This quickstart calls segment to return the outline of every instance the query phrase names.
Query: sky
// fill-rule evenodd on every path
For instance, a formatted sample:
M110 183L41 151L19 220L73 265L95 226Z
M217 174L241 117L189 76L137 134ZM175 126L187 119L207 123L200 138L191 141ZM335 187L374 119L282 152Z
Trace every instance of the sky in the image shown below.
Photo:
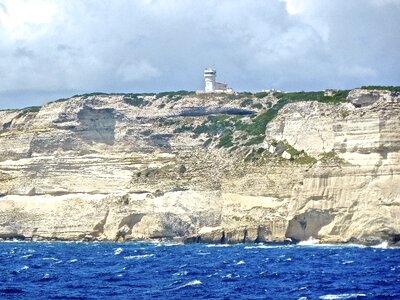
M49 101L78 94L94 92L155 92L179 90L199 90L204 88L203 71L206 66L217 69L217 80L225 82L236 91L257 91L274 88L286 91L337 89L347 89L367 85L400 85L400 0L165 0L0 0L0 109L41 105Z

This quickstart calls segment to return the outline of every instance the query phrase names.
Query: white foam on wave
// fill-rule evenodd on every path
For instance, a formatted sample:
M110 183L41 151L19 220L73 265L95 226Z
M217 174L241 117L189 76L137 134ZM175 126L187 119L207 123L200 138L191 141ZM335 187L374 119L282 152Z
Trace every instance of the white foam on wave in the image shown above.
M22 258L28 258L33 256L33 254L26 254L28 255L23 255Z
M200 285L203 283L199 280L193 280L183 285L178 288L179 289L191 286L195 286Z
M79 261L76 259L72 259L67 262L73 263Z
M157 244L156 242L156 247L169 247L178 246L185 245L182 243L166 242L158 242Z
M234 245L224 244L210 244L206 245L206 247L231 247Z
M388 247L388 243L389 242L385 241L380 244L373 246L371 247L374 248L383 249L387 249Z
M366 294L360 294L362 293L353 294L347 293L345 294L331 294L320 296L319 299L326 300L346 299L354 299L360 297L366 297Z
M123 258L127 260L136 259L141 259L145 258L152 257L155 255L153 254L146 254L142 255L137 255L127 256Z
M280 245L272 246L262 245L258 245L256 246L245 246L244 249L265 249L278 248L283 246Z
M354 261L350 260L346 261L344 261L343 260L342 265L345 265L354 263Z
M183 272L178 272L171 274L174 276L186 276L188 273L188 271L181 271Z
M297 244L297 245L302 246L318 245L319 244L319 240L314 238L311 236L310 238L305 241L302 241Z
M25 266L27 265L23 266L20 270L20 271L29 269L29 266Z
M242 260L238 262L237 265L240 265L245 264L245 261Z
M122 253L123 251L123 249L121 248L116 248L114 251L114 255L118 255Z

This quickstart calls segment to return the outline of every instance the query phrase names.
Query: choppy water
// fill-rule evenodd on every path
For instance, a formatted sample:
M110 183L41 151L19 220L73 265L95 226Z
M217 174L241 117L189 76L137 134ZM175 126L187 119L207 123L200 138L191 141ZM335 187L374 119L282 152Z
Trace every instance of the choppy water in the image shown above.
M148 299L152 298L173 299L344 299L400 299L400 249L386 249L366 247L332 246L286 246L242 245L226 246L135 243L11 243L0 243L0 299Z

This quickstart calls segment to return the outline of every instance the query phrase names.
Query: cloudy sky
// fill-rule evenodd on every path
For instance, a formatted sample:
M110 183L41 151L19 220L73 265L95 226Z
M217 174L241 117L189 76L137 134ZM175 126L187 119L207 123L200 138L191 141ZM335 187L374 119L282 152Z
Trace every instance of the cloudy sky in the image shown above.
M202 70L208 65L217 68L217 79L226 82L236 90L256 91L261 89L274 88L290 91L297 90L321 90L327 88L351 88L367 84L386 85L400 85L400 0L188 0L0 0L0 108L8 108L42 104L48 101L77 94L96 91L111 92L153 92L177 90L197 90L203 88Z

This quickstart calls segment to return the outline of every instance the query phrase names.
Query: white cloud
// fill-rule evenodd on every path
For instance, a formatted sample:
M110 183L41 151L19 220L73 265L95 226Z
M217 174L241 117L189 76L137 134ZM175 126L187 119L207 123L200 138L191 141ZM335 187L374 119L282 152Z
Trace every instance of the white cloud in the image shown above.
M51 23L57 12L57 7L56 2L48 0L0 0L0 7L4 8L0 12L0 23L9 39L30 39L37 38L38 36L46 33L46 28L44 25Z
M352 88L366 83L383 84L397 84L400 77L400 20L397 15L400 0L228 0L175 0L108 0L57 0L0 0L0 96L0 108L6 99L32 99L20 102L20 106L42 102L57 94L63 96L90 91L121 92L159 91L184 89L193 90L202 88L202 69L209 65L216 65L219 80L225 80L236 89L255 90L273 87L285 90L300 90L332 88Z
M145 81L159 77L161 75L160 71L153 66L147 61L141 61L137 63L124 64L120 66L117 70L117 74L121 79L122 81L127 82Z

